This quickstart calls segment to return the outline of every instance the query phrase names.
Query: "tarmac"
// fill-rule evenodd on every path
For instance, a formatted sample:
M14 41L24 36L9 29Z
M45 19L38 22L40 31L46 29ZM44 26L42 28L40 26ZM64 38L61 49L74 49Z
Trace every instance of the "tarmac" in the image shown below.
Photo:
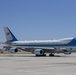
M0 75L76 75L76 53L72 53L74 54L68 55L61 54L54 56L56 57L48 57L50 56L42 57L35 57L35 55L33 54L0 54Z

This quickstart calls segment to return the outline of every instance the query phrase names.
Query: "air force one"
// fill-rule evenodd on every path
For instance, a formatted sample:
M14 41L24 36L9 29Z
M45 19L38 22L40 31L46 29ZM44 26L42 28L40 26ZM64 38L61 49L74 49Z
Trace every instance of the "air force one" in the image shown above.
M8 27L4 27L4 30L6 38L7 41L3 44L5 44L10 47L9 50L11 52L18 52L19 48L20 49L24 51L29 51L33 53L37 56L46 56L46 53L49 53L49 56L54 56L55 53L62 53L67 54L71 54L71 52L76 52L75 47L76 49L76 38L68 38L56 40L42 40L28 41L18 41L17 39L13 34Z

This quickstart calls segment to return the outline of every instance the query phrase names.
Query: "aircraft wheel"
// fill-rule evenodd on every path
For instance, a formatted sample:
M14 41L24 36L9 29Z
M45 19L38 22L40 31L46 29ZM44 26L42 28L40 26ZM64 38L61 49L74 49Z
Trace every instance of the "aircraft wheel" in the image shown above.
M36 55L37 57L42 56L46 56L46 54L42 54L44 55Z
M41 55L44 56L46 56L46 54Z
M49 53L49 56L53 56L55 55L51 53L50 55Z

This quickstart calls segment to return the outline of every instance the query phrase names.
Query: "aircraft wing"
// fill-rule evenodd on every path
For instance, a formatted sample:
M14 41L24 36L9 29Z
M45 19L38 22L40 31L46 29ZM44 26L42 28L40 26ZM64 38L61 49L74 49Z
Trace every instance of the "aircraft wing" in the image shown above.
M34 48L23 48L25 49L21 48L17 48L23 50L23 51L32 52L33 53L36 49L40 49L44 51L45 53L49 53L57 51L55 49L51 47L52 48L41 48L43 47L39 48L40 47L36 48L38 47Z

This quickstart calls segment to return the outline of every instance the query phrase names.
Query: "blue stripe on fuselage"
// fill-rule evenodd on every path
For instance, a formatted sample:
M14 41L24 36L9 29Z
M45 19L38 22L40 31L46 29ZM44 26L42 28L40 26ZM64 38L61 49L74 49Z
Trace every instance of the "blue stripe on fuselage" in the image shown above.
M76 38L72 38L74 39L69 43L66 45L71 46L76 46Z

